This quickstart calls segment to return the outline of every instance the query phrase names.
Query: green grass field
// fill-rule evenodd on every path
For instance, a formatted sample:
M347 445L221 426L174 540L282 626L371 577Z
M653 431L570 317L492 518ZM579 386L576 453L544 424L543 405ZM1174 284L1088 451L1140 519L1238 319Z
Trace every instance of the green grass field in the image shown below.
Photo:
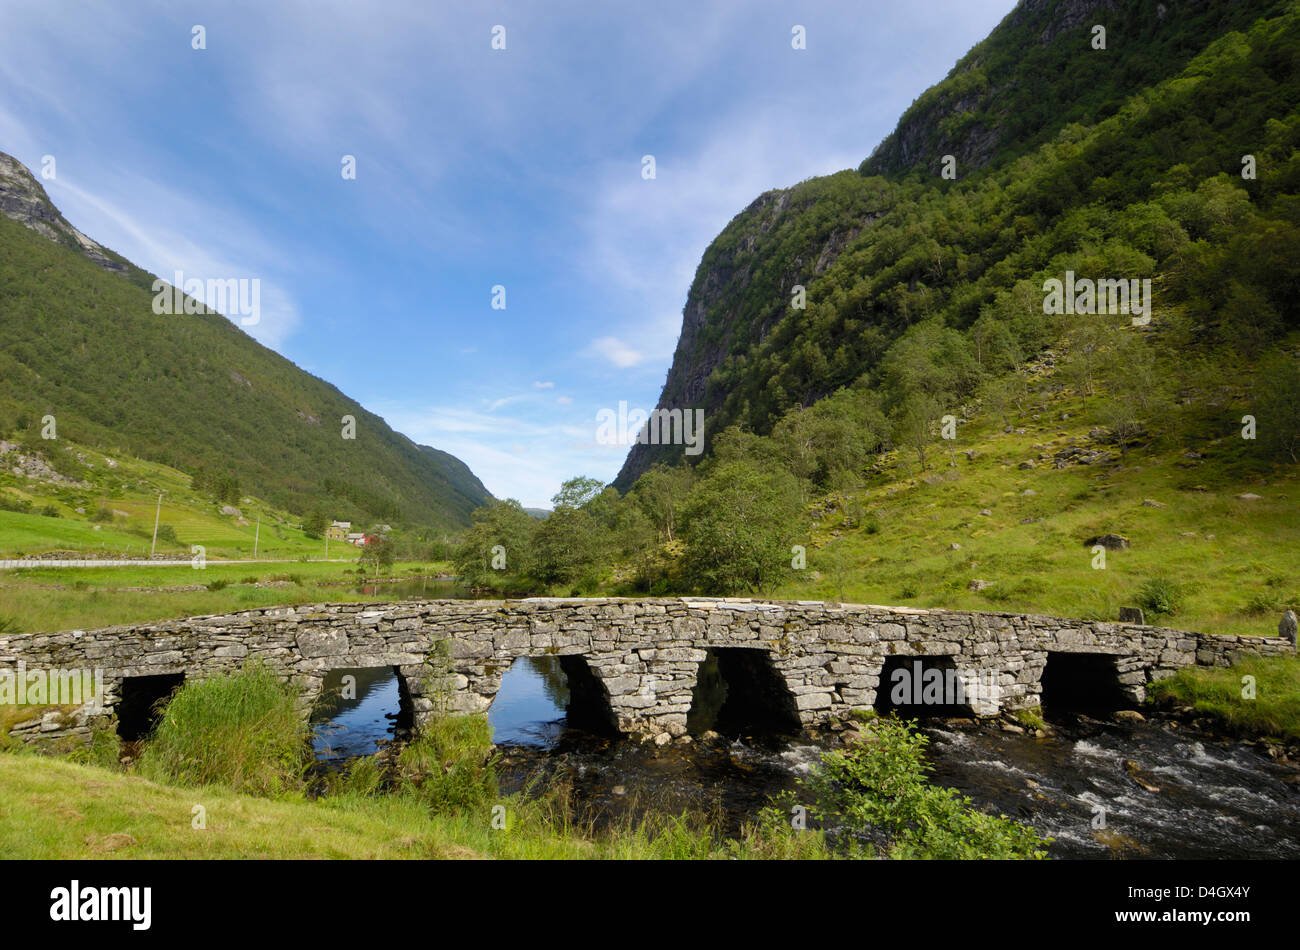
M0 571L0 619L8 618L15 632L52 631L195 616L290 604L394 599L391 584L373 584L373 593L358 593L359 576L354 562L313 562L278 564L222 564L210 562L202 571L186 566L164 566L152 564L117 568L25 568ZM444 562L395 564L385 579L442 574L450 567Z
M1005 433L1001 422L982 417L961 428L951 455L943 442L935 446L928 471L921 473L914 457L891 453L885 471L821 521L807 541L807 569L770 593L778 597L963 609L1001 610L1114 620L1121 606L1141 604L1141 587L1152 578L1169 578L1177 587L1182 600L1173 614L1146 613L1146 622L1213 633L1275 635L1282 611L1300 604L1300 525L1296 519L1300 488L1294 468L1266 481L1247 473L1242 440L1229 436L1200 449L1202 458L1187 459L1179 447L1155 445L1130 451L1122 460L1116 447L1089 443L1088 430L1098 422L1077 399L1052 400L1037 417L1015 423L1024 433ZM1117 457L1114 463L1056 467L1038 456L1051 455L1072 444L1105 451ZM1108 532L1129 538L1130 549L1106 551L1104 569L1093 568L1094 553L1083 541ZM967 589L975 578L993 583L977 593ZM1024 460L1035 460L1035 468L1019 469ZM1238 500L1235 495L1260 495L1258 500Z

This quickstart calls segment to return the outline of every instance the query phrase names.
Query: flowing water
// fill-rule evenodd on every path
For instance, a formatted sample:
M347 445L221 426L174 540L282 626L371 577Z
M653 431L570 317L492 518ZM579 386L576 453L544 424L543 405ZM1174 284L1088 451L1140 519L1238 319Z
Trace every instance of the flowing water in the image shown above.
M1062 858L1300 858L1300 770L1276 763L1246 744L1211 738L1165 722L1122 724L1076 715L1054 721L1053 735L1042 739L1002 732L996 725L927 723L934 782L956 788L982 807L1033 823L1039 833L1055 838L1048 853ZM499 768L504 793L522 789L532 778L562 779L572 787L575 806L597 823L644 811L701 810L734 833L775 793L795 787L830 744L801 738L738 739L719 736L660 749L572 726L564 712L570 701L567 682L555 657L521 659L506 674L489 716L502 757ZM356 670L355 697L317 706L317 756L326 766L373 752L402 734L406 712L393 670Z

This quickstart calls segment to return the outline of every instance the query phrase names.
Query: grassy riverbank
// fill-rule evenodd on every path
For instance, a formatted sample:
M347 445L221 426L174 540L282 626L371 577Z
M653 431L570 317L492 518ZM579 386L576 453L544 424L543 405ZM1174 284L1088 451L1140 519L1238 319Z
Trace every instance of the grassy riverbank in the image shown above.
M788 849L770 837L727 843L667 820L658 828L644 825L596 836L546 820L539 810L515 809L502 830L492 827L492 812L437 814L415 797L343 795L319 800L258 798L215 786L188 788L159 784L109 768L34 755L0 754L0 853L12 859L159 858L171 859L308 858L359 859L498 858L578 859L761 858L824 857L813 834L800 839L788 836ZM195 828L195 806L203 808L203 828Z
M929 784L922 755L927 740L898 719L866 720L862 741L827 755L796 797L759 808L738 834L727 834L705 813L669 814L652 809L597 825L575 820L569 789L563 782L508 796L499 795L490 727L483 716L440 716L425 724L418 735L388 759L360 758L309 797L310 754L294 691L261 666L251 665L237 674L186 683L171 699L155 731L124 765L114 736L100 733L91 746L61 760L0 742L0 853L16 858L189 857L763 859L823 859L833 857L1042 857L1045 845L1027 825L981 812L953 791ZM890 843L878 849L862 842L868 825L889 832ZM835 834L818 830L817 821L831 821Z
M1176 676L1156 683L1151 688L1153 700L1163 706L1189 706L1196 714L1208 716L1232 733L1281 739L1290 742L1300 741L1300 657L1244 657L1230 668L1198 667L1181 670Z

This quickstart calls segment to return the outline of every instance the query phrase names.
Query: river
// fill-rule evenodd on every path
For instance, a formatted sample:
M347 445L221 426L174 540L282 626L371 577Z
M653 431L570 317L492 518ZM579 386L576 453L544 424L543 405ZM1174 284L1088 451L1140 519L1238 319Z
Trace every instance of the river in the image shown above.
M1274 762L1249 745L1192 733L1186 727L1167 722L1120 723L1074 714L1054 720L1047 739L1004 732L995 724L925 722L933 781L956 788L983 808L1030 822L1040 833L1054 838L1048 854L1058 858L1300 858L1300 772ZM794 788L830 745L805 738L714 736L661 749L576 728L566 721L567 685L555 657L517 661L506 674L489 716L501 755L498 771L504 792L518 791L534 776L569 782L578 816L600 824L649 809L678 813L687 808L701 811L733 833L776 792ZM317 756L325 767L379 750L407 725L396 676L391 670L356 670L355 698L317 709Z

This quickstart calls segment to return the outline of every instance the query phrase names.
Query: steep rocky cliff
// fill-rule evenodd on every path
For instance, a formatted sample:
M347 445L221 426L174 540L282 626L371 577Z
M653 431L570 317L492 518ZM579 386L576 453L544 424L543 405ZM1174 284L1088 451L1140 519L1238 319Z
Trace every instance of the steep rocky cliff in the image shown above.
M877 215L869 196L859 192L854 174L847 173L765 193L739 214L707 249L684 307L682 331L659 403L661 407L702 406L710 413L720 409L726 390L708 385L711 375L728 355L749 341L763 341L789 305L795 284L825 270ZM634 444L616 484L622 491L655 461L671 457L674 447ZM807 224L806 215L814 205L835 210L835 215L813 224L811 238L798 231ZM847 228L837 227L834 221L843 213L856 221Z

